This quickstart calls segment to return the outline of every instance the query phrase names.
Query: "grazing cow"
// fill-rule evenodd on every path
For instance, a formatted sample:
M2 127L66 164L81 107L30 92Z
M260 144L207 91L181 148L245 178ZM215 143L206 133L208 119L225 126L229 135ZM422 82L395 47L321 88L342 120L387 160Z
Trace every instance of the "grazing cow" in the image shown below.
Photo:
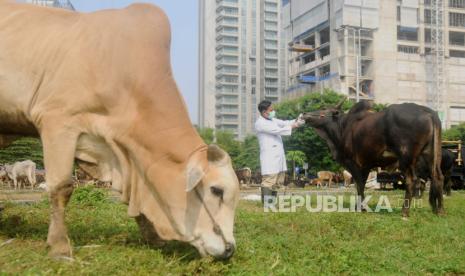
M413 194L413 188L420 185L416 172L416 166L418 158L424 158L428 165L428 171L431 176L432 182L430 194L430 203L435 213L443 213L443 199L442 195L443 183L443 177L440 169L441 159L441 125L437 113L426 107L410 103L390 105L386 110L379 112L371 112L371 103L364 101L355 104L347 114L343 113L341 109L343 101L334 108L324 109L313 112L308 112L303 115L307 123L315 129L319 136L323 138L327 143L334 159L346 168L352 175L357 185L357 192L363 199L366 180L371 169L378 167L383 167L399 162L399 168L406 175L407 186L403 208L403 216L408 217L410 204Z
M328 183L324 186L331 188L331 186L332 182L335 177L335 173L328 171L320 171L318 172L317 173L317 177L318 181L317 183L317 187L320 186L320 188L324 181L325 182Z
M12 165L7 164L4 166L9 178L12 180L15 189L21 188L23 183L25 187L25 180L27 180L31 186L31 189L33 189L36 182L36 164L30 160L25 160L27 161L16 162Z
M342 174L343 174L344 184L345 187L348 187L352 182L352 175L346 170L344 170Z
M10 180L4 166L0 166L0 183L4 184L8 184L10 181Z
M45 176L46 178L45 170L42 170L36 169L36 183L41 183L45 182Z
M191 124L185 104L173 78L170 62L170 27L167 17L159 8L149 4L134 4L124 9L99 11L94 13L83 13L0 0L0 133L2 145L7 145L12 138L23 136L40 136L44 150L44 161L51 205L51 221L47 238L51 256L71 256L71 248L65 224L65 208L73 191L72 172L74 159L94 167L100 181L112 181L112 189L122 192L121 199L128 204L128 216L135 217L144 237L155 244L162 240L178 240L188 242L197 248L201 256L210 255L217 258L230 258L235 248L233 231L235 209L239 199L239 184L232 167L229 155L215 145L207 146Z
M262 181L262 177L261 172L260 170L256 170L252 175L252 181L255 185L256 184L260 185Z
M243 184L247 185L251 184L252 174L252 172L250 168L246 167L234 171L239 181L239 183L243 183Z

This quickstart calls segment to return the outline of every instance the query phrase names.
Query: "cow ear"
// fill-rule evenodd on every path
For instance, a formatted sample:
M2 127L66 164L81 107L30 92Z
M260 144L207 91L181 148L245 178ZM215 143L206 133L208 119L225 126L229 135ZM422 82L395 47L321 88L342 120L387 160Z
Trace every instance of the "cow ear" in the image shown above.
M214 144L208 146L207 157L207 158L210 163L221 163L228 158L226 152L216 145Z
M187 177L186 192L189 192L195 189L195 188L201 181L205 174L203 170L202 170L200 166L196 166L196 167L189 168L187 172Z

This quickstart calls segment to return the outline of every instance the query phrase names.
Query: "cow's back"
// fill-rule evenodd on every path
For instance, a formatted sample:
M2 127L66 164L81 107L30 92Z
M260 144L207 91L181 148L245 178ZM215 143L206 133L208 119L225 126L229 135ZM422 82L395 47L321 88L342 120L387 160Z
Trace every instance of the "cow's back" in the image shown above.
M400 139L405 144L413 145L425 139L429 141L430 136L431 138L435 127L440 129L440 122L436 113L430 109L426 107L411 103L404 103L402 104L395 104L388 107L385 112L384 121L385 131L387 138L387 142L390 146L394 143L398 143Z
M150 104L149 111L143 113L162 128L168 127L167 117L171 119L170 124L190 125L185 105L177 90L171 72L169 48L170 44L170 30L168 21L164 13L156 6L145 4L136 4L121 10L107 10L86 14L25 4L4 3L0 3L0 104L0 134L36 134L46 113L62 117L71 114L89 114L110 115L111 119L122 115L126 120L118 120L118 129L125 130L135 118L137 114L133 111L144 105ZM89 117L81 120L93 122L98 121Z

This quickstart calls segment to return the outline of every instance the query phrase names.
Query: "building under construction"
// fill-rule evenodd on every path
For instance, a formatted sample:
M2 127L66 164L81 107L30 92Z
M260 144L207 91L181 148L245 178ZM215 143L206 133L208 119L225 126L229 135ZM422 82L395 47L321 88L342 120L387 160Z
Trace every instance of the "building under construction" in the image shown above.
M17 1L20 2L25 2L43 6L54 7L67 9L71 10L75 10L74 7L70 1L66 0L27 0L23 1Z
M429 106L438 111L444 126L448 127L465 121L465 0L289 0L283 0L283 25L289 47L288 56L288 88L282 98L292 98L329 88L339 91L354 99L370 98L380 103L413 102Z

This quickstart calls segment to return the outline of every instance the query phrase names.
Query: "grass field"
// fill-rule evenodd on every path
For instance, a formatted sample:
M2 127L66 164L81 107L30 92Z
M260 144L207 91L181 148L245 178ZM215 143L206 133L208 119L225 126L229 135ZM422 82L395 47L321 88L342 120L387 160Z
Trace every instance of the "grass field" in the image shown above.
M72 201L68 209L67 221L74 248L74 262L58 261L48 258L45 245L48 223L48 204L46 200L30 206L7 204L0 217L0 274L52 274L73 275L84 274L101 275L188 274L291 275L338 274L465 274L465 192L454 192L452 197L445 199L447 217L434 216L425 200L425 206L411 211L411 218L407 221L401 220L400 209L395 207L393 213L310 213L302 209L294 213L264 213L259 203L241 201L237 211L235 231L237 250L233 258L226 262L216 262L211 259L201 259L193 248L175 241L160 249L150 248L141 241L135 222L126 216L126 209L124 205L105 200L96 202ZM391 192L371 192L372 196L388 195L393 202L400 198L401 191Z

